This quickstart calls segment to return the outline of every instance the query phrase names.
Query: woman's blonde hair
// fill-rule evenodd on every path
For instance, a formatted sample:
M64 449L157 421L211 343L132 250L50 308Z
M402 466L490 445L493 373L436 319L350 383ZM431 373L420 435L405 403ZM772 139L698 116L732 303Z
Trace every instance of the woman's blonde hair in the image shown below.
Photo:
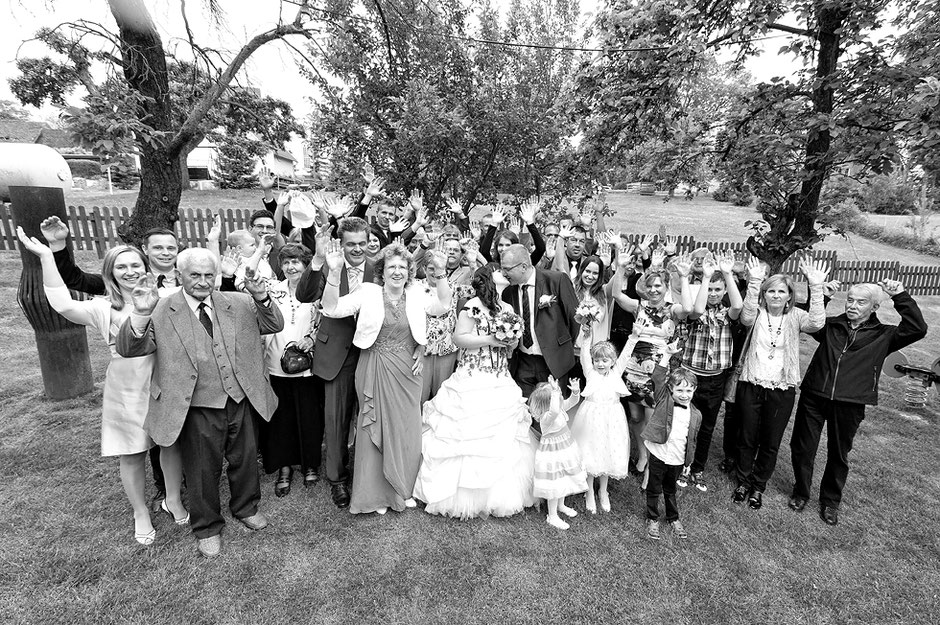
M782 285L788 289L790 297L784 308L784 314L789 312L792 308L794 303L794 282L790 277L784 274L774 274L763 281L760 288L759 297L759 304L762 304L766 310L765 293L771 288Z
M134 252L139 256L143 264L145 273L149 270L147 259L141 250L136 247L128 245L122 245L116 247L110 248L105 254L102 265L102 277L104 284L105 292L111 303L112 308L116 310L122 310L126 304L121 289L113 275L117 257L124 252Z
M405 260L407 264L408 276L405 286L409 286L415 277L416 269L413 258L405 246L400 243L391 243L380 250L376 256L373 272L375 283L381 286L384 286L384 268L386 263L393 258L401 258Z

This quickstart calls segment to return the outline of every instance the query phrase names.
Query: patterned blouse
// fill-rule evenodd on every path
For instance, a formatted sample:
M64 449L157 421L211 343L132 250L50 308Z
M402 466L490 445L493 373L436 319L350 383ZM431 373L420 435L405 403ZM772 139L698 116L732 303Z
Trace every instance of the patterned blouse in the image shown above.
M471 350L460 349L458 360L458 369L463 369L466 373L479 372L489 373L501 376L509 376L508 367L509 349L490 346L483 346L477 349ZM485 336L490 334L493 317L490 312L477 304L472 306L468 305L463 308L477 322L474 330L478 336Z
M427 315L427 342L425 350L425 355L443 356L455 353L458 349L452 342L457 320L457 307L460 301L465 300L473 296L473 289L468 286L455 286L453 290L450 308L446 314L439 316ZM432 288L425 283L425 289L428 293L432 293Z

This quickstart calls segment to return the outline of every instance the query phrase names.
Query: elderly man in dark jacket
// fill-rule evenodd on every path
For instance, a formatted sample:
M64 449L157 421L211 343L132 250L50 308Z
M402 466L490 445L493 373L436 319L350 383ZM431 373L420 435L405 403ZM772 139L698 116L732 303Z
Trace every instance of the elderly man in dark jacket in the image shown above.
M848 456L856 433L865 415L865 405L877 405L877 388L884 360L889 354L922 339L927 334L927 326L917 305L899 281L885 280L876 284L858 284L848 290L845 313L828 319L825 327L812 335L820 343L803 379L791 442L791 451L795 482L789 505L794 511L802 511L809 499L815 458L823 425L827 425L828 451L826 467L820 485L820 517L829 525L838 524L838 512L848 471ZM890 296L902 322L897 327L881 323L875 313L884 295Z

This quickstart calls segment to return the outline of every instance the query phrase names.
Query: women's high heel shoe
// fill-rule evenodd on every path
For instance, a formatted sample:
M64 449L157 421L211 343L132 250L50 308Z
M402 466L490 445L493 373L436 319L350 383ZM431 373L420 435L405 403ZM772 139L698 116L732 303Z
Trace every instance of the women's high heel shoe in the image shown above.
M276 497L284 497L290 493L291 485L293 474L293 467L287 467L287 472L285 473L284 468L280 469L274 489Z
M144 546L149 546L153 544L155 540L156 534L155 528L148 533L143 534L135 533L135 540L140 544Z
M186 516L181 519L177 519L173 513L171 512L166 503L165 498L161 503L160 507L166 513L171 516L176 524L181 526L190 524L190 514L187 512Z

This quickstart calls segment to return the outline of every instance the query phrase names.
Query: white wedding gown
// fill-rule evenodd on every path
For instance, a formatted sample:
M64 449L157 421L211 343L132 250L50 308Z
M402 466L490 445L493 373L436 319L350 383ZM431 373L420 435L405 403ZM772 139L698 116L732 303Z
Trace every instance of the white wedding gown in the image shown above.
M422 462L414 490L415 497L426 502L426 512L462 519L511 516L536 503L533 494L534 458L537 441L530 427L531 420L520 389L509 375L507 349L484 347L476 350L460 350L456 372L442 385L438 394L424 405L423 414ZM481 335L488 334L491 317L476 298L463 307L477 321L476 332Z

